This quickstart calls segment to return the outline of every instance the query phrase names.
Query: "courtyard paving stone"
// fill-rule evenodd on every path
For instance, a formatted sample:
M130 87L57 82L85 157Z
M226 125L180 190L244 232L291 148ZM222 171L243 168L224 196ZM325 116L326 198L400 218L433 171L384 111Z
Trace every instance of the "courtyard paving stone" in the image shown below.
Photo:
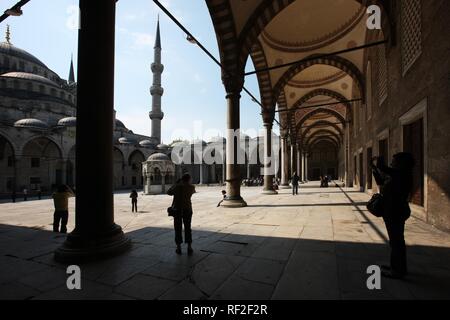
M66 286L66 265L53 261L53 252L64 240L66 236L52 232L53 203L50 199L0 204L0 299L427 299L450 298L450 236L415 218L408 220L405 231L408 248L409 276L402 282L382 278L382 290L367 290L367 266L374 264L386 264L389 259L386 231L382 220L369 215L364 204L370 196L348 188L335 188L321 189L313 182L301 186L299 196L292 196L289 190L280 190L277 195L262 195L260 187L243 187L241 193L250 206L236 209L216 208L222 187L199 186L192 200L194 208L193 233L194 256L187 256L185 245L181 257L175 254L173 219L167 216L166 208L171 204L171 197L165 195L139 196L138 213L132 213L127 191L114 194L115 219L133 243L131 250L114 258L80 265L82 274L82 290L68 290ZM74 228L74 199L70 199L69 231Z

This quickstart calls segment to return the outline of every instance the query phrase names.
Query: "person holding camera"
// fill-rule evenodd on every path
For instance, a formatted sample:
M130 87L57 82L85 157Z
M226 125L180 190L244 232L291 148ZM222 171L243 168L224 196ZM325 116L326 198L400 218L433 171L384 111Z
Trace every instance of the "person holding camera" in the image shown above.
M401 152L394 155L390 166L385 165L383 157L374 157L371 164L374 177L380 188L380 192L383 198L383 219L385 223L389 238L389 242L391 250L390 266L382 266L382 275L391 278L400 279L407 275L407 269L406 248L404 234L405 223L410 215L409 201L411 194L413 182L413 174L414 160L412 154L405 152Z

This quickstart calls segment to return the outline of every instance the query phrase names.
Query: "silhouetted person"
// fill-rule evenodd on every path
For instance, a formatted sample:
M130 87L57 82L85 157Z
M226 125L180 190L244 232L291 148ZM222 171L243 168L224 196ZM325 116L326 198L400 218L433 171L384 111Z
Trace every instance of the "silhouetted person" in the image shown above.
M413 179L412 171L414 166L414 159L410 153L402 152L394 155L392 162L390 167L386 166L382 157L374 158L376 165L372 164L373 173L376 181L380 188L380 192L383 196L384 206L384 211L383 218L387 229L391 251L390 266L383 266L383 275L387 277L399 279L404 277L407 273L406 247L404 237L404 228L406 220L410 217L409 199L411 194Z
M327 188L328 186L328 177L326 176L321 176L321 183L320 187L322 187Z
M41 200L42 196L42 192L40 188L37 190L38 200Z
M137 212L137 201L138 195L137 191L133 189L129 197L131 198L132 208L132 212Z
M28 190L25 188L23 190L23 197L24 201L27 201Z
M175 242L177 247L176 252L177 254L181 254L181 243L183 242L182 231L183 223L184 225L185 237L185 241L188 245L188 253L190 256L193 252L192 245L192 237L191 222L193 213L192 208L191 198L195 191L195 187L191 183L191 176L186 173L168 190L168 194L173 196L172 208L174 209L174 215Z
M221 191L222 195L222 198L217 205L218 208L225 199L226 197L226 191L224 190Z
M298 195L298 191L299 181L300 179L298 175L294 172L291 179L292 189L292 194L294 195Z
M67 233L68 211L68 198L75 196L74 192L66 185L61 185L57 187L57 191L53 193L52 198L53 198L55 211L54 214L53 231L56 232ZM60 225L61 222L61 227Z
M17 191L13 190L11 196L12 202L15 203L16 201L16 192Z

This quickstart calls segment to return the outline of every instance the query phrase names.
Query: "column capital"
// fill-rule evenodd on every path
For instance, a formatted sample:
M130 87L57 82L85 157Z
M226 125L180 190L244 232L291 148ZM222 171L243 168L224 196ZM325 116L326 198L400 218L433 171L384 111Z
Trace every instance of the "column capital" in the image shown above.
M228 97L232 95L239 95L240 97L240 92L242 91L244 83L244 79L243 75L241 76L235 76L224 74L222 77L222 81L226 91L226 96Z
M271 126L269 127L272 128L274 119L274 112L271 110L264 110L262 113L263 122L265 127Z

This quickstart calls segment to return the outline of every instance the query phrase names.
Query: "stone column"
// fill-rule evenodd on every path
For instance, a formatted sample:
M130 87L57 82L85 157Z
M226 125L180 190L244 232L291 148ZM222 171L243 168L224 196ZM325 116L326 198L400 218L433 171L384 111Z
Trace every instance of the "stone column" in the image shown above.
M305 152L305 181L308 181L308 176L309 178L308 171L309 171L308 168L308 155L309 157L308 153Z
M345 187L349 187L353 186L353 181L351 171L352 164L351 166L350 146L350 123L346 123L345 130Z
M221 183L223 184L225 183L226 175L226 164L227 163L223 162L222 167L222 172Z
M111 138L113 134L114 78L115 0L94 1L90 0L80 0L80 27L78 37L78 73L76 151L76 196L75 229L70 233L62 246L55 251L55 260L67 263L78 263L84 261L103 258L123 252L129 248L131 243L125 236L120 226L114 223L113 198L113 147Z
M239 132L240 126L240 95L243 85L243 78L235 77L230 77L224 76L223 80L226 91L227 107L227 126L226 149L226 188L227 196L221 204L224 207L245 207L247 204L241 196L240 191L241 183L239 158L238 156L240 140L240 136Z
M145 194L149 195L150 194L151 184L151 175L148 173L146 173L145 177L145 181L146 187Z
M213 183L218 183L216 173L216 165L218 164L214 163L210 165L210 169L211 175L210 181Z
M273 188L274 168L274 157L272 153L272 123L273 119L266 119L271 116L265 116L264 123L265 130L264 137L264 181L263 194L273 195L279 193Z
M302 149L301 154L301 181L304 182L305 180L305 153Z
M281 184L280 188L283 189L288 189L289 187L289 158L287 142L287 135L282 133L281 138Z
M203 177L203 162L201 159L202 163L199 166L199 183L200 185L204 184Z
M296 153L296 171L298 176L302 175L301 174L301 148L299 144L297 144L296 147L297 152Z
M293 175L296 170L296 152L297 154L296 148L297 150L296 146L295 141L291 141L291 175Z

